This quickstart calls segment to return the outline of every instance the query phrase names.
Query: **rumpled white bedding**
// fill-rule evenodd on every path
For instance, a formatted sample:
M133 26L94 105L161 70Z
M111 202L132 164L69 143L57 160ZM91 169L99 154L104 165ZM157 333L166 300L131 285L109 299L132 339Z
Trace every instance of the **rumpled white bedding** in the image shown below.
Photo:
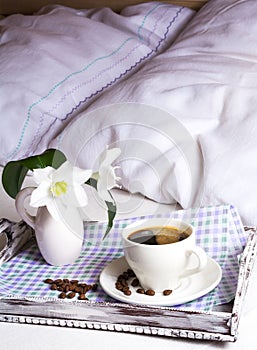
M211 0L198 13L171 47L144 64L136 74L121 82L101 96L87 111L114 103L136 102L157 107L167 112L186 128L200 147L203 158L204 176L200 177L193 190L201 190L201 200L194 204L193 198L184 200L187 196L190 172L184 177L184 166L176 173L171 166L160 174L159 182L162 186L162 191L156 185L153 173L145 177L145 168L136 167L135 172L124 173L124 185L136 178L138 182L152 184L141 188L144 195L158 201L167 203L177 201L184 207L198 205L210 205L222 203L234 204L238 209L244 224L257 225L257 193L256 189L257 169L256 153L257 149L256 133L257 132L257 2L249 0ZM97 145L101 137L105 136L105 144L123 144L124 140L133 138L134 128L118 130L119 116L108 133L99 133L94 135L93 143ZM69 129L66 129L63 145L60 141L63 135L58 138L59 146L68 152L76 134L71 133L71 139L67 140ZM80 155L84 165L93 165L96 154L89 152ZM86 123L87 114L82 114L76 117L82 127L90 127ZM148 135L149 145L154 146L158 143L151 131ZM76 136L76 143L79 139L83 145L83 129ZM177 193L170 190L176 178ZM99 131L105 127L104 116L99 126ZM143 124L147 126L147 120L143 118ZM147 150L147 162L149 162L149 154ZM68 128L72 129L72 123ZM56 140L53 144L58 145ZM126 116L124 122L128 121Z
M117 160L122 187L132 192L139 192L149 198L161 203L177 203L184 208L195 206L228 203L237 207L244 224L256 225L257 197L255 187L257 172L255 131L257 70L257 2L250 0L210 0L195 16L188 10L157 3L148 3L138 8L132 6L119 17L108 11L79 12L58 7L44 13L42 18L25 18L19 15L2 21L1 36L2 48L10 50L10 55L0 55L4 68L0 77L7 79L0 102L1 108L3 136L0 140L1 162L41 152L47 147L60 147L76 164L95 168L99 154L108 145L121 146L123 158ZM98 50L83 63L86 53L93 53L86 45L93 37L84 37L83 33L91 34L87 31L91 22L98 28L114 35L110 57L107 44L100 53L100 41L96 44ZM126 113L120 113L119 108L111 114L97 113L98 108L116 104L123 106L127 102L153 107L152 112ZM55 32L46 34L43 30L48 15L53 23L58 13L62 15ZM39 59L46 64L43 71L32 70L33 76L24 73L31 63L37 63ZM14 63L20 58L16 53L19 46L23 55L33 60L17 67ZM12 38L19 39L19 31L12 21L24 24L18 45L8 46ZM72 35L66 36L64 18L74 24ZM40 46L34 57L28 48L36 44L36 37L40 37ZM72 43L73 66L66 58ZM133 53L138 44L143 51L138 55L126 56ZM41 38L48 34L50 45L43 45ZM123 43L124 52L114 50L118 42ZM49 62L41 58L40 54L47 51ZM59 52L54 46L58 36L62 39L59 43ZM174 43L175 38L188 21L190 22ZM104 87L98 78L105 76ZM57 69L48 71L54 62ZM113 57L118 53L117 59L113 67ZM96 68L90 74L88 66ZM121 59L124 63L116 70ZM135 64L137 69L131 72ZM10 128L13 135L9 137Z
M194 10L159 2L150 2L124 8L119 15L109 8L79 10L57 5L50 5L43 8L36 14L29 16L18 14L7 17L0 21L0 112L1 117L0 150L0 164L4 165L8 161L43 152L48 145L49 141L59 133L70 120L82 110L98 96L120 80L136 72L144 61L148 60L171 45L174 40L194 14Z

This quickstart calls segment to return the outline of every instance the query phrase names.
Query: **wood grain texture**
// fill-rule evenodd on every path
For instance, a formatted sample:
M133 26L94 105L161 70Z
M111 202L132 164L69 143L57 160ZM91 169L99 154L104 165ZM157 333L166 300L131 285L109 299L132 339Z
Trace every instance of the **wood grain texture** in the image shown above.
M96 303L88 302L81 303L75 302L50 301L40 302L25 300L9 300L0 300L0 321L8 322L31 323L82 328L102 329L114 331L120 331L163 336L218 340L219 341L233 341L234 337L230 333L230 313L210 313L192 312L170 309L135 306L124 304Z
M55 0L54 2L50 0L0 0L0 14L5 15L16 13L30 14L36 11L41 8L41 7L51 3L60 4L76 8L88 8L103 7L107 6L112 8L116 11L120 11L124 6L145 2L148 0ZM164 0L165 3L170 3L178 5L185 6L198 10L198 9L209 0L172 0L166 1Z
M257 254L257 236L255 227L249 230L249 237L240 261L240 265L238 283L235 299L231 311L217 311L209 312L176 310L175 308L163 307L152 307L137 305L133 305L122 303L104 303L73 301L60 300L45 298L24 298L12 297L0 299L0 321L6 322L10 322L61 326L64 327L87 328L113 331L126 332L173 337L222 341L235 341L238 333L239 322L251 277Z

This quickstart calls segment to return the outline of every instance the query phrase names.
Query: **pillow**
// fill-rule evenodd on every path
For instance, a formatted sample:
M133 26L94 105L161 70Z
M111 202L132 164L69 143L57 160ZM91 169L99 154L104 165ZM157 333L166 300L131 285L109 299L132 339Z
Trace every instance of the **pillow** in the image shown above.
M227 203L237 205L244 224L257 224L256 213L257 203L256 188L257 169L256 154L257 144L255 135L257 112L257 47L256 43L257 31L257 2L249 0L210 0L192 19L173 44L162 53L144 63L137 73L120 82L95 102L92 109L112 103L123 102L135 102L160 108L171 115L171 121L175 118L185 127L200 147L204 161L204 173L193 185L192 192L200 192L197 201L192 196L190 201L186 194L188 187L183 184L190 182L190 170L186 174L181 167L176 173L177 158L169 158L170 165L161 175L159 182L162 187L156 185L152 174L147 180L148 185L143 188L143 194L155 200L167 203L177 201L183 207ZM113 128L106 140L107 143L120 142L129 136L116 132L117 127L114 121ZM133 178L144 184L146 180L138 170L138 166L134 164ZM190 169L194 167L193 160L182 152L181 157L185 156ZM146 155L149 166L155 166L154 156ZM86 160L84 156L83 163L93 164L90 154ZM95 144L101 143L98 132L95 136ZM152 145L158 144L158 138L149 139ZM128 177L122 180L126 184L132 179ZM134 130L132 129L129 137L133 137ZM66 151L67 147L63 142L63 147ZM69 134L66 129L65 138ZM129 169L130 176L133 169ZM138 115L138 124L141 116ZM83 119L85 115L78 116Z
M0 21L1 28L0 39L0 110L2 119L0 143L0 162L3 166L9 160L21 158L43 151L51 139L58 134L68 121L97 96L123 78L130 75L144 62L163 50L170 45L187 22L192 18L194 11L181 7L155 2L126 7L119 15L107 8L83 10L78 10L58 5L45 7L33 16L26 16L19 14L10 16Z

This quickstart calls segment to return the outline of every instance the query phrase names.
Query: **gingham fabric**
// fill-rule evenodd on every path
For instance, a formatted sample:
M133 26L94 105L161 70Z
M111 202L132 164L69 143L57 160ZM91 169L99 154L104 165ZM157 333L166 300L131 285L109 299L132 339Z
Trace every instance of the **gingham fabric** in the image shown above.
M49 285L43 282L47 278L55 279L60 278L77 279L82 283L98 283L99 276L104 267L113 260L123 255L120 232L125 226L140 218L132 218L124 220L116 220L113 228L105 240L102 239L106 223L85 223L85 239L81 255L74 264L60 267L48 265L41 256L36 244L23 251L18 255L0 267L0 298L26 298L30 299L39 298L50 300L58 298L58 292L50 290ZM242 252L246 243L247 237L236 209L232 206L227 205L175 211L162 215L152 215L146 217L168 217L182 219L192 224L196 229L196 236L197 244L203 248L209 256L216 260L221 266L223 275L221 281L215 289L206 295L194 301L174 307L192 310L211 311L214 305L230 302L235 294L239 271L238 258ZM99 285L97 291L86 293L89 299L96 302L118 302L106 294Z

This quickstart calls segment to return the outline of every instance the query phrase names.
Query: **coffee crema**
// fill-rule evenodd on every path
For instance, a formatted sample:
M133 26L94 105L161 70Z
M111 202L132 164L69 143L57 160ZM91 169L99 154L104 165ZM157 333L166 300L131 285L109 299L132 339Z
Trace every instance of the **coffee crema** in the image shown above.
M189 237L191 233L190 226L184 230L182 230L176 227L170 226L157 226L155 227L151 227L138 230L130 234L128 237L129 240L136 243L148 245L161 245L179 242Z

